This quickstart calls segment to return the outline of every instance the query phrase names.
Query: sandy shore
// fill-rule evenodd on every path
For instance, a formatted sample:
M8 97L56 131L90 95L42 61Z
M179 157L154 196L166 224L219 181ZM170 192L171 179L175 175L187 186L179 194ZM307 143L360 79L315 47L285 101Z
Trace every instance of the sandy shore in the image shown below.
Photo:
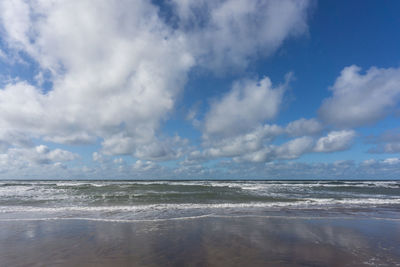
M281 217L276 218L266 217L235 217L231 218L208 217L194 219L151 222L111 222L79 220L27 221L0 221L0 266L396 266L400 266L400 221L380 219L344 218L311 218Z

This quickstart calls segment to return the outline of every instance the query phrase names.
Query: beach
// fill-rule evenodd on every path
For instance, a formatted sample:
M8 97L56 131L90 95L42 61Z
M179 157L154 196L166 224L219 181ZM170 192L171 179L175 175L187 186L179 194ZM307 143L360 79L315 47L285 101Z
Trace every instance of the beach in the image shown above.
M16 221L0 222L0 258L1 266L400 266L400 249L399 245L400 229L400 222L396 220L378 219L340 218L255 217L208 217L160 221L120 222L85 220L70 220Z
M259 267L400 266L400 0L329 1L303 0L0 0L0 267L182 267Z
M396 181L5 181L0 184L0 266L400 266L400 182Z

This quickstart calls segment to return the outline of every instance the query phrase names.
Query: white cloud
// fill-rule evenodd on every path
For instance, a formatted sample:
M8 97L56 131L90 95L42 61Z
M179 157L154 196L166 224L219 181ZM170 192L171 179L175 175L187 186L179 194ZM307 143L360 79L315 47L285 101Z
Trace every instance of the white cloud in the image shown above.
M285 83L274 88L269 78L265 77L259 81L255 80L244 80L234 83L231 90L219 100L211 104L210 111L206 114L204 126L205 139L209 136L233 136L252 130L266 120L274 118L277 114L281 103L283 95L288 83L290 75L288 75Z
M372 160L366 163L365 162L357 163L350 160L331 162L333 163L309 163L293 161L280 161L268 162L263 164L258 162L223 162L218 166L230 171L218 174L218 178L223 178L228 179L233 177L238 178L254 178L254 177L266 179L341 179L345 178L364 179L397 179L400 174L400 161L395 159L391 160Z
M173 148L174 142L160 140L160 126L168 117L185 85L188 73L193 66L200 65L217 71L235 65L246 66L250 59L259 54L267 56L274 52L288 37L304 34L307 30L308 1L255 1L250 3L233 0L225 1L191 1L185 6L183 1L175 1L181 23L178 27L172 27L159 15L158 8L149 1L88 1L30 1L16 0L0 2L0 17L3 39L8 45L7 52L16 54L23 52L39 65L38 80L40 85L40 73L49 73L48 80L54 85L48 93L24 81L11 82L0 90L0 124L13 136L25 135L29 138L37 138L57 143L86 144L102 140L102 152L112 155L128 154L144 159L164 160L182 156L182 149ZM241 108L253 100L257 101L254 109L250 108L244 118L249 119L249 127L258 126L253 124L273 117L277 112L284 86L272 88L269 79L265 77L258 86L256 81L249 81L237 92L246 93L244 97L232 95L233 99ZM5 137L0 142L0 149L21 145L15 139ZM189 27L200 4L207 12L196 18L199 24ZM224 132L210 121L205 124L212 133ZM228 126L232 127L237 118L232 118Z
M400 151L400 142L396 143L389 143L384 145L384 152L387 153L399 153Z
M29 5L23 1L18 0L16 1L2 1L0 11L1 9L1 18L3 22L7 33L8 41L14 46L29 46L29 35L28 35L30 28L30 16Z
M0 49L0 60L6 60L7 58L7 56L5 52L4 53L2 49Z
M267 162L284 159L285 160L298 158L302 155L311 151L314 144L314 140L310 137L303 137L295 138L279 146L275 145L268 145L256 151L248 153L243 153L243 155L234 158L234 162L252 162L256 163Z
M297 158L303 154L311 151L312 148L314 144L313 138L305 136L301 137L291 140L284 144L276 148L276 154L278 159L292 159Z
M68 151L59 149L54 149L56 150L47 151L49 152L45 153L48 159L54 162L58 162L60 161L62 162L67 161L71 161L76 159L80 157L78 155Z
M57 149L50 150L47 146L43 145L38 146L29 148L9 148L4 154L0 154L0 156L2 159L0 163L1 168L9 170L16 168L23 168L28 167L34 165L44 165L51 164L59 162L66 162L76 160L80 156L67 150Z
M342 127L355 127L373 123L383 118L392 111L397 105L400 98L400 68L380 68L372 67L364 74L360 73L361 68L354 65L349 67L344 68L332 87L330 89L333 93L332 97L325 99L319 111L320 117L327 122Z
M374 153L396 153L400 152L400 133L399 129L393 129L386 131L378 136L371 136L367 138L368 142L376 144L373 148L372 148L367 152Z
M43 145L38 145L40 146L36 146L36 148L35 148L37 153L41 154L45 154L49 152L49 148L47 146Z
M179 32L175 33L158 18L156 8L146 1L124 2L101 1L55 2L50 4L44 1L36 2L16 1L12 4L3 2L2 20L10 48L24 51L36 60L44 70L50 70L52 74L53 90L46 94L42 93L40 88L36 88L24 82L10 84L0 91L0 99L1 121L6 128L14 128L49 141L64 143L83 143L94 142L98 136L104 139L104 144L111 143L117 147L124 146L129 141L129 151L115 151L122 153L134 153L138 145L150 144L156 141L156 132L161 122L173 108L175 99L181 90L186 80L186 75L194 63L193 57L188 51L185 39Z
M320 122L315 119L307 119L301 118L288 124L285 129L288 134L292 136L293 136L314 135L322 131L323 127Z
M179 27L188 33L191 37L191 45L196 52L201 55L199 59L201 64L219 71L227 67L236 68L244 68L254 56L267 56L274 52L287 38L304 34L308 29L306 21L311 1L304 0L298 1L287 0L275 1L260 1L222 0L210 1L188 0L173 0L175 10L179 19Z
M388 158L382 161L384 162L382 163L391 165L398 164L400 163L400 159L398 158Z
M389 142L391 143L381 144L380 144L368 150L369 153L399 153L400 151L400 142Z
M213 140L214 139L207 140L203 145L207 147L204 151L203 155L214 158L217 157L230 157L239 156L248 153L252 152L257 151L263 148L265 142L270 142L277 136L283 133L283 129L276 125L270 125L266 125L257 127L254 131L244 134L226 138Z
M2 128L4 129L0 129L0 153L2 152L6 152L8 148L15 146L20 147L30 147L34 146L34 145L29 136L28 136L24 133L10 129L6 129ZM0 122L1 124L1 119Z
M344 150L348 149L351 145L354 138L356 134L353 130L344 130L340 131L333 131L331 132L326 136L319 138L314 148L315 153L316 152L331 152Z
M176 159L181 157L187 149L187 139L182 139L177 136L175 138L164 140L161 142L154 142L149 145L139 147L134 155L137 158L153 160L157 161L168 160Z
M151 161L147 161L137 160L132 166L134 170L139 171L147 171L151 169L156 168L157 165L153 162Z
M93 152L92 155L92 160L96 162L100 162L100 163L104 162L104 158L102 154L97 152Z
M115 158L113 161L114 164L124 164L125 161L121 158Z
M233 158L234 162L240 163L241 162L251 162L256 163L267 162L271 161L275 159L274 151L273 147L269 146L266 146L259 150L241 155Z
M378 162L374 159L367 159L369 160L364 160L361 164L365 166L369 166L374 165Z
M284 128L277 125L262 124L265 120L273 118L278 112L283 95L291 75L288 75L285 83L273 89L270 79L266 77L258 82L254 80L246 80L235 83L231 90L219 100L212 103L210 110L206 115L205 119L203 137L203 144L204 150L201 156L214 158L223 157L233 157L236 162L266 162L281 159L294 159L299 157L305 153L311 152L314 145L314 139L308 135L314 135L320 132L323 127L316 119L306 119L302 118L290 123ZM293 136L303 136L288 141L280 146L271 144L274 139L279 136L283 136L286 134Z
M187 139L184 139L177 136L169 138L165 138L161 140L156 140L142 141L126 135L120 133L106 140L102 144L102 152L106 155L131 155L137 158L143 159L160 161L163 160L169 160L176 159L180 157L187 151L188 141Z

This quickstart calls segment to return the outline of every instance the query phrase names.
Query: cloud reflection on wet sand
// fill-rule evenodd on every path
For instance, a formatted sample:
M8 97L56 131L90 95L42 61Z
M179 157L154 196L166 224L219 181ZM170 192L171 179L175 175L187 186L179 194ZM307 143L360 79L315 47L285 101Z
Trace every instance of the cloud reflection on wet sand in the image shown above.
M400 225L399 221L359 219L331 219L247 218L233 218L203 218L192 220L124 223L87 221L83 220L12 222L1 222L0 239L0 261L4 266L47 265L75 266L79 265L94 266L245 266L357 266L369 264L376 265L380 264L393 266L400 263L400 249L396 247L400 239Z

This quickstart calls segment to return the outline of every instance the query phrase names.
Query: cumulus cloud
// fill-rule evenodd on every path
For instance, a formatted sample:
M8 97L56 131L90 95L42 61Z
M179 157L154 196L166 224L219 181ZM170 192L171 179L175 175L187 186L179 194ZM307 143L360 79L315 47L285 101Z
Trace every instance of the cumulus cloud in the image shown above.
M397 158L390 158L381 160L370 160L359 163L349 160L321 163L309 163L294 161L276 161L264 163L254 162L221 162L218 167L229 170L223 173L219 173L219 178L252 178L256 177L266 179L344 179L342 177L360 179L375 179L379 176L379 179L397 179L400 174L400 160Z
M9 83L0 90L0 123L14 138L1 137L0 150L20 143L15 136L26 135L27 139L36 138L57 143L76 144L88 144L100 141L102 145L102 153L113 155L129 154L142 159L161 160L176 158L182 153L169 146L172 142L161 140L159 130L162 123L167 119L184 87L189 72L195 66L202 66L216 71L233 66L246 66L250 59L259 54L267 56L273 53L288 37L301 35L307 32L307 16L310 5L308 1L256 1L249 3L235 0L219 1L173 1L171 17L178 16L178 25L169 22L161 13L159 8L150 1L141 0L135 1L30 1L17 0L0 2L0 20L3 40L7 45L7 52L25 55L39 67L37 75L39 81L36 86L25 81L17 80ZM250 81L242 86L248 89L235 89L240 93L245 93L244 97L232 93L232 100L242 106L255 96L267 101L263 108L259 101L249 118L255 122L272 117L276 114L283 88L272 88L268 78L258 81ZM53 85L49 91L41 88L40 73L48 73L46 78ZM209 120L207 128L213 133L222 132ZM216 116L220 115L216 109Z
M286 127L285 129L288 134L292 136L296 136L313 135L317 134L322 131L323 127L321 123L315 119L314 118L310 119L309 119L302 118L295 121L290 122Z
M161 140L153 140L152 142L148 142L138 143L138 140L132 137L120 133L102 142L102 153L109 156L118 155L131 155L137 158L160 161L161 160L169 160L176 159L182 156L188 149L188 140L181 138L177 136L169 138L165 138Z
M327 136L322 137L318 139L314 148L315 153L316 152L329 152L340 151L348 149L351 145L354 138L356 134L355 131L351 130L344 130L340 131L333 131L329 132Z
M240 135L225 138L221 139L210 139L206 141L203 145L207 147L204 151L203 155L214 158L217 157L233 157L252 152L259 150L263 148L265 142L270 142L276 137L283 132L282 128L276 125L270 125L266 125L257 127L254 131Z
M367 138L367 142L375 144L375 146L368 150L368 152L373 153L399 153L400 151L400 133L399 129L393 129L385 132L378 136L371 136Z
M320 117L327 122L340 127L354 127L371 124L383 118L396 108L397 104L400 99L400 68L380 68L372 67L363 74L360 67L353 65L343 69L340 75L330 89L333 95L325 100L319 110Z
M382 146L381 150L378 146L377 150L372 150L369 152L384 153L399 153L400 151L400 142L391 142L393 143L388 143Z
M121 158L115 158L113 161L114 164L123 164L126 162Z
M16 146L17 147L33 147L34 145L31 139L31 137L26 135L25 133L17 131L13 131L12 129L0 129L0 154L1 152L5 152L9 149L8 148Z
M297 138L289 141L281 146L276 148L276 150L277 158L282 159L292 159L297 158L303 154L307 152L310 152L314 144L313 138L304 136L304 137Z
M93 152L92 155L92 160L96 162L100 162L100 163L104 162L105 158L104 160L104 157L101 153L97 152Z
M64 150L60 149L56 149L50 150L47 146L43 145L39 145L39 146L27 148L9 148L6 153L0 154L0 165L1 169L6 170L19 169L29 167L33 165L38 165L36 166L45 165L59 163L58 165L64 162L72 161L78 159L80 155Z
M288 85L290 75L288 75L285 83L274 88L268 76L260 80L243 80L234 83L231 90L219 100L211 104L210 110L206 115L204 125L205 139L209 136L220 136L224 137L237 135L252 130L266 120L274 118L277 114L282 100L283 94Z
M230 0L202 1L194 0L172 0L173 6L177 20L177 26L182 29L190 35L191 47L200 55L198 63L214 70L220 71L228 66L232 68L244 68L254 56L267 56L274 52L288 37L295 37L307 33L307 18L310 8L310 1L306 0L296 1L292 0L272 1L264 1L260 0L252 1Z
M156 167L156 165L155 163L151 161L147 161L137 160L132 166L132 168L136 171L147 171Z
M285 143L281 145L267 145L260 149L256 151L248 153L243 153L243 155L234 158L234 162L254 162L252 163L270 162L276 160L282 160L295 159L306 153L311 152L314 144L313 138L304 136L290 140Z
M388 158L384 160L383 159L383 163L391 165L396 165L394 164L398 165L400 163L400 159L398 158Z
M222 157L233 157L234 161L239 162L266 162L275 160L292 159L297 158L306 153L312 152L315 142L312 135L316 135L322 131L323 127L321 123L315 119L307 119L303 118L289 123L286 127L268 124L261 124L266 120L271 119L278 113L283 94L288 85L290 78L289 73L285 83L274 88L271 83L268 77L259 81L251 80L247 80L235 83L231 90L219 100L212 102L210 111L206 114L203 131L203 153L197 152L195 159L199 156L215 158ZM273 142L279 135L285 138L297 137L286 142L280 145L274 145Z
M123 146L127 141L121 135L131 139L131 152L135 151L137 144L148 144L154 142L159 123L173 107L175 99L185 82L187 73L195 61L186 48L186 42L178 33L174 33L157 17L157 8L145 1L125 1L118 4L111 1L98 2L84 1L75 2L65 1L51 3L44 1L34 2L16 1L11 4L3 3L3 24L10 47L27 53L41 65L42 69L51 71L54 88L44 95L41 89L23 82L8 85L1 92L0 108L2 112L1 119L6 128L16 128L53 142L66 143L83 143L94 142L97 136L103 138L105 143L114 142L116 146Z
M16 166L10 167L10 172L3 172L4 168L0 168L0 178L10 178L10 173L19 174L18 178L24 179L35 178L52 177L69 178L73 179L80 178L106 178L110 177L144 179L148 178L169 179L179 177L203 179L242 179L255 177L265 179L342 179L342 177L364 179L375 179L378 177L381 179L397 179L400 174L400 160L397 158L386 158L388 159L376 160L372 159L357 163L353 161L339 161L327 163L309 163L294 161L277 161L264 163L260 162L241 162L223 161L214 166L206 166L199 164L195 164L183 165L175 169L163 167L150 161L142 161L136 162L128 168L121 169L120 165L112 164L100 167L69 168L65 169L62 163L35 165L29 168L25 168L21 170ZM5 158L5 154L0 154L0 166L12 163Z

